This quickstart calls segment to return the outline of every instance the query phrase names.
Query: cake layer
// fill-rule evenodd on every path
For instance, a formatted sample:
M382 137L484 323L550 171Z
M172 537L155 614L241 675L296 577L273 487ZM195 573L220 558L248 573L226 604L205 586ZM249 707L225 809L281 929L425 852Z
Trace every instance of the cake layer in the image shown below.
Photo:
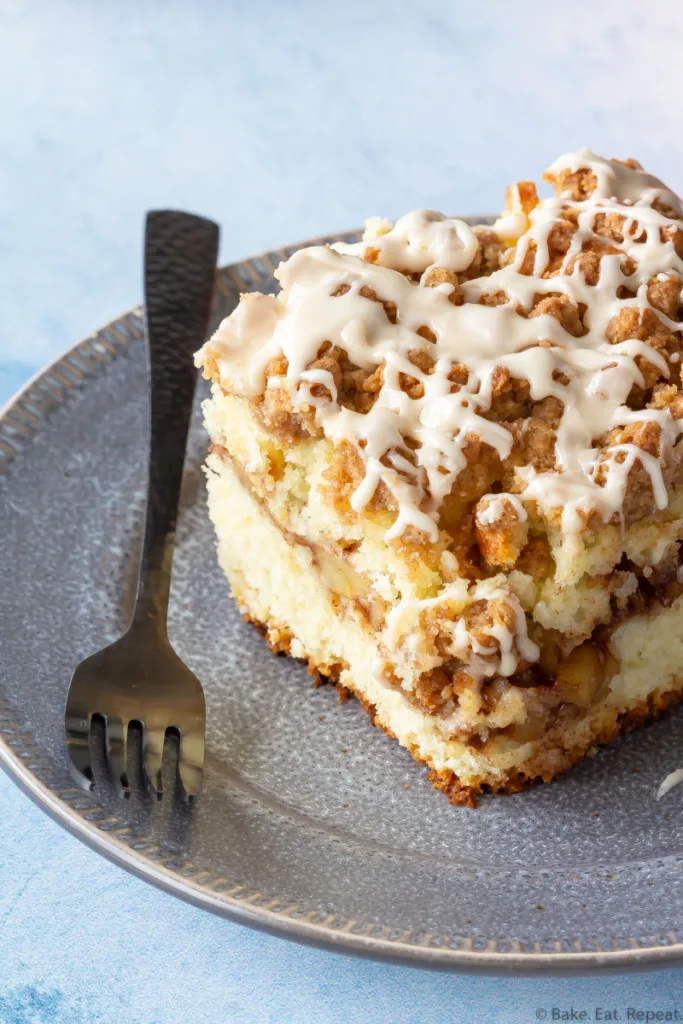
M375 723L400 741L416 758L434 770L433 781L456 803L471 803L481 791L512 791L539 778L547 782L600 743L612 740L620 730L653 717L678 699L683 689L683 599L645 615L634 616L617 629L610 639L620 667L605 698L594 706L559 715L555 724L535 739L520 743L506 735L493 736L481 750L443 735L439 720L413 707L401 693L385 685L377 668L381 657L375 634L341 611L338 596L324 584L309 546L289 542L256 500L246 491L229 462L214 455L209 458L208 484L209 510L218 540L218 557L243 614L263 628L271 645L307 662L310 667L356 694L370 710Z
M560 698L586 705L601 695L616 664L609 643L610 631L631 615L657 604L670 605L681 591L678 536L682 524L668 513L633 525L614 542L614 529L607 526L589 547L575 548L577 556L570 573L563 563L564 548L550 548L551 557L526 573L518 569L470 585L450 573L446 530L441 555L435 544L423 549L385 543L382 523L367 523L361 532L328 499L327 483L336 452L326 439L313 439L278 449L260 424L247 401L216 389L205 411L216 454L229 459L242 482L285 536L315 551L316 568L351 614L370 625L381 641L383 657L408 698L424 710L442 716L451 708L451 723L464 735L482 734L531 716L538 721L553 713ZM457 669L451 649L459 612L475 630L491 609L510 609L510 595L518 601L517 614L526 616L523 632L541 650L540 660L525 661L512 645L506 654L505 677L515 690L491 682L483 692L459 685L457 709L448 685ZM494 667L500 662L499 651L492 646L488 657ZM539 689L540 684L552 684L552 689Z
M492 227L476 226L423 209L391 222L370 220L360 243L303 248L278 268L279 296L248 294L196 357L213 386L204 410L211 441L210 498L222 563L245 613L265 629L270 640L359 695L382 726L427 763L452 798L467 799L482 789L512 789L534 778L549 778L626 725L646 720L677 699L683 667L680 633L683 584L683 208L678 198L634 161L609 161L584 150L558 159L546 175L556 194L543 200L529 181L508 189L504 214Z

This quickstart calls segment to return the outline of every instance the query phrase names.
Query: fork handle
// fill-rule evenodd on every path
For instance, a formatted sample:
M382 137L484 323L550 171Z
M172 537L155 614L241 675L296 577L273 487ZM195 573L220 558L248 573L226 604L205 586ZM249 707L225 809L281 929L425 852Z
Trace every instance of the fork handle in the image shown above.
M151 625L165 635L173 549L185 451L196 382L193 354L206 338L215 279L219 230L214 222L191 214L167 210L155 210L147 213L145 233L145 321L150 390L150 434L148 491L143 545L141 554L133 625Z

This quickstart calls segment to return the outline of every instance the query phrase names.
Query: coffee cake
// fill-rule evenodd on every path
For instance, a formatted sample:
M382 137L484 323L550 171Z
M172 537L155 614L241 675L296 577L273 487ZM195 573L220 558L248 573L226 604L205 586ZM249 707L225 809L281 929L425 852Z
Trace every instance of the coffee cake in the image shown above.
M628 726L643 724L677 701L683 689L683 473L681 357L683 350L683 209L678 198L634 161L606 160L585 149L559 158L544 175L554 194L541 200L531 181L508 188L504 213L492 226L478 226L422 209L395 221L370 220L360 243L302 248L278 268L279 295L247 294L196 357L213 388L203 411L212 446L207 461L209 509L218 537L218 556L243 614L260 626L275 650L286 650L361 699L375 722L430 767L432 782L454 802L473 804L481 792L515 790L535 780L549 780Z

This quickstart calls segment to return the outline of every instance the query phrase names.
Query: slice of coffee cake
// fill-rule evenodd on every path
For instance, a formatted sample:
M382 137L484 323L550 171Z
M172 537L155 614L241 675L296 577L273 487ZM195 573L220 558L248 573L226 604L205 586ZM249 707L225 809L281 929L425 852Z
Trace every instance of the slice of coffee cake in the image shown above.
M262 628L274 649L287 651L357 695L378 724L432 769L431 780L455 802L473 804L481 791L513 791L536 779L550 780L595 747L675 703L683 689L683 576L678 555L683 532L682 356L683 209L678 198L634 161L608 161L586 150L559 158L545 175L555 194L541 201L529 181L508 189L505 213L489 228L421 209L393 223L370 220L360 244L304 248L279 267L280 295L248 294L196 357L213 384L204 412L212 444L207 463L210 514L217 532L219 558L242 612Z

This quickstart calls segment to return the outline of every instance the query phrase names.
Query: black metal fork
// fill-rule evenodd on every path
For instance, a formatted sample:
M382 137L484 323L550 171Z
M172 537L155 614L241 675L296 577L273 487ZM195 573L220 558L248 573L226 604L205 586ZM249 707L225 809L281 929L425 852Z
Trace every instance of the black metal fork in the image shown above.
M142 728L142 764L146 778L157 799L162 797L161 772L165 738L169 731L179 736L178 775L186 796L192 800L200 792L204 759L205 701L200 682L174 651L168 639L166 624L174 540L184 458L196 380L193 354L206 337L215 277L219 231L215 222L177 211L152 211L147 215L145 237L145 321L151 393L151 419L148 492L144 535L133 620L123 637L80 663L72 676L65 713L66 742L72 773L79 785L90 791L94 782L91 753L93 717L104 719L107 764L118 795L129 796L130 786L127 766L129 725L139 723Z

